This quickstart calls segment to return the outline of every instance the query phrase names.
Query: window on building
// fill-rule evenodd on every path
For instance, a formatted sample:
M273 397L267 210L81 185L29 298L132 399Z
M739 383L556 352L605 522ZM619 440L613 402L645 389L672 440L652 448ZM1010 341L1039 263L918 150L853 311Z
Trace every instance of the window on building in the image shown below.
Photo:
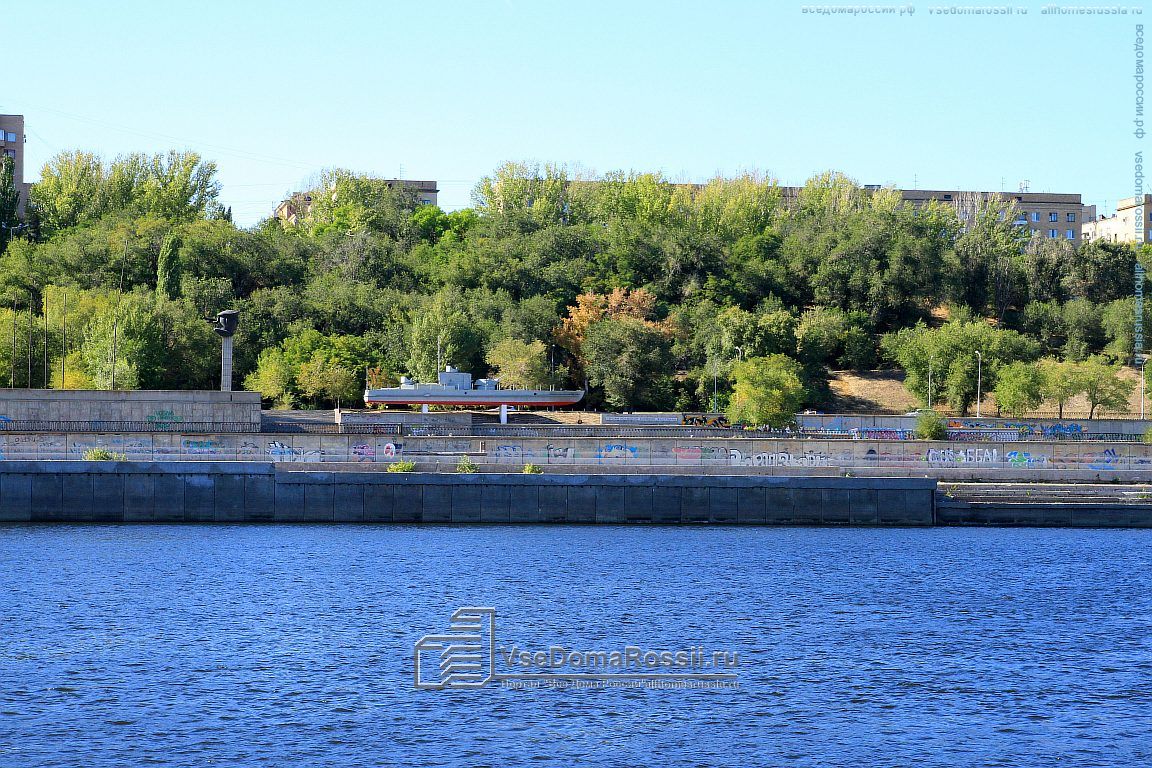
M1049 228L1048 233L1049 238L1054 239L1058 237L1058 231L1055 229L1050 229Z
M1066 213L1066 222L1072 223L1076 221L1076 213Z
M16 151L12 149L4 149L4 156L10 158L15 159L16 155Z
M1035 211L1031 213L1031 221L1034 222L1039 222L1040 220L1040 213L1036 211Z
M13 132L5 132L4 138L8 142L17 142L17 135Z
M1039 234L1039 230L1035 229L1032 229L1031 232L1033 236L1035 236Z
M1071 240L1075 240L1075 233L1073 229L1066 229L1066 239Z
M1049 222L1058 222L1059 218L1058 212L1049 212Z

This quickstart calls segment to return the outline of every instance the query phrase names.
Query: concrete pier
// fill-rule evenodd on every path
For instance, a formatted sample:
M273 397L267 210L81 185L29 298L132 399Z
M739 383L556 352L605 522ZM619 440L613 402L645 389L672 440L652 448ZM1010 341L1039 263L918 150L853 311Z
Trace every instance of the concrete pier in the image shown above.
M249 523L261 522L671 524L880 526L985 525L1092 527L1152 527L1152 488L1132 485L940 484L934 478L652 474L391 473L349 465L337 468L253 462L146 462L0 461L0 523L164 522Z
M392 473L356 471L291 471L267 462L39 462L7 461L0 464L0 522L378 522L417 523L609 523L928 526L933 524L937 481L929 479L883 478L568 474L561 475Z

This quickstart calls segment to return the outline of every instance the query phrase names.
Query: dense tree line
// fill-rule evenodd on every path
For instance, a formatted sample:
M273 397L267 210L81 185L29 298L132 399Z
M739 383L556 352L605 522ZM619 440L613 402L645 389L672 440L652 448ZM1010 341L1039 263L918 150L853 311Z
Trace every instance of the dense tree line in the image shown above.
M521 386L589 386L588 406L618 409L733 409L748 414L822 403L829 369L900 365L926 402L926 361L940 358L934 398L964 410L974 399L972 350L982 349L992 391L997 372L1023 360L1126 362L1132 353L1132 267L1145 254L1125 245L1028 239L1009 204L975 199L913 207L892 190L864 189L836 172L815 176L795 195L754 174L692 186L672 183L657 174L617 173L595 178L570 177L562 168L506 164L476 186L473 208L449 213L419 203L414 191L349 171L328 171L308 193L311 203L292 226L270 218L251 228L238 228L220 203L214 165L191 152L104 159L74 151L51 159L34 188L25 222L4 228L0 261L0 342L14 328L15 344L0 344L0 385L105 386L130 387L210 387L216 374L218 347L204 319L227 307L242 311L235 365L239 378L277 405L353 403L366 382L395 382L401 374L428 381L442 362ZM7 208L0 171L0 219L16 221ZM762 402L765 391L783 393L773 403ZM34 354L42 366L17 365Z

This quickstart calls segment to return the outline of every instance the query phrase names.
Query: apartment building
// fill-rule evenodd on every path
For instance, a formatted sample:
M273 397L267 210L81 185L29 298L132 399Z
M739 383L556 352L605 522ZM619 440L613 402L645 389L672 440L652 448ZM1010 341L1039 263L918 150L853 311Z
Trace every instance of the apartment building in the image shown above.
M25 159L24 146L26 140L23 115L0 115L0 152L3 156L11 158L14 162L14 177L15 187L20 195L20 210L22 213L27 202L29 189L31 185L24 182Z
M1073 245L1078 246L1083 242L1084 224L1095 217L1095 207L1084 205L1080 194L1021 192L978 192L954 190L900 190L903 199L915 205L923 205L932 200L958 205L975 195L982 199L997 198L1014 203L1017 211L1014 225L1028 228L1033 236L1070 241ZM966 214L961 204L960 216L962 220Z
M1077 246L1084 242L1084 226L1095 218L1095 206L1084 205L1080 194L1062 193L1000 192L948 190L898 189L902 199L915 206L925 205L932 200L957 207L961 220L971 214L965 209L965 203L975 198L985 201L996 198L1014 203L1016 211L1013 224L1030 229L1030 235L1055 240L1066 240ZM802 187L779 187L786 205L795 201ZM867 193L875 193L882 189L881 185L867 184L861 188Z
M1084 233L1086 241L1102 240L1112 242L1133 243L1140 242L1147 243L1152 242L1152 194L1146 194L1142 198L1134 197L1122 199L1117 206L1117 210L1113 215L1096 217L1086 223Z
M295 224L310 213L313 199L310 193L296 192L277 205L274 214L277 219L289 224ZM394 188L398 185L415 190L420 205L436 205L439 189L436 181L424 180L386 179L382 181L390 188Z

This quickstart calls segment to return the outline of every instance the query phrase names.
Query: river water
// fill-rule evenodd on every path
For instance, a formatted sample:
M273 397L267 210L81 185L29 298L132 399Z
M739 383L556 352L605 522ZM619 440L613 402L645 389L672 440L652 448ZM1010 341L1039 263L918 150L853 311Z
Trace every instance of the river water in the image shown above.
M516 766L1135 766L1152 764L1152 531L988 529L859 529L680 527L441 527L313 526L15 526L0 528L0 766ZM508 673L507 649L704 649L738 654L729 687L521 686L496 681L480 689L416 690L412 647L422 636L446 631L454 608L494 607L498 669Z

